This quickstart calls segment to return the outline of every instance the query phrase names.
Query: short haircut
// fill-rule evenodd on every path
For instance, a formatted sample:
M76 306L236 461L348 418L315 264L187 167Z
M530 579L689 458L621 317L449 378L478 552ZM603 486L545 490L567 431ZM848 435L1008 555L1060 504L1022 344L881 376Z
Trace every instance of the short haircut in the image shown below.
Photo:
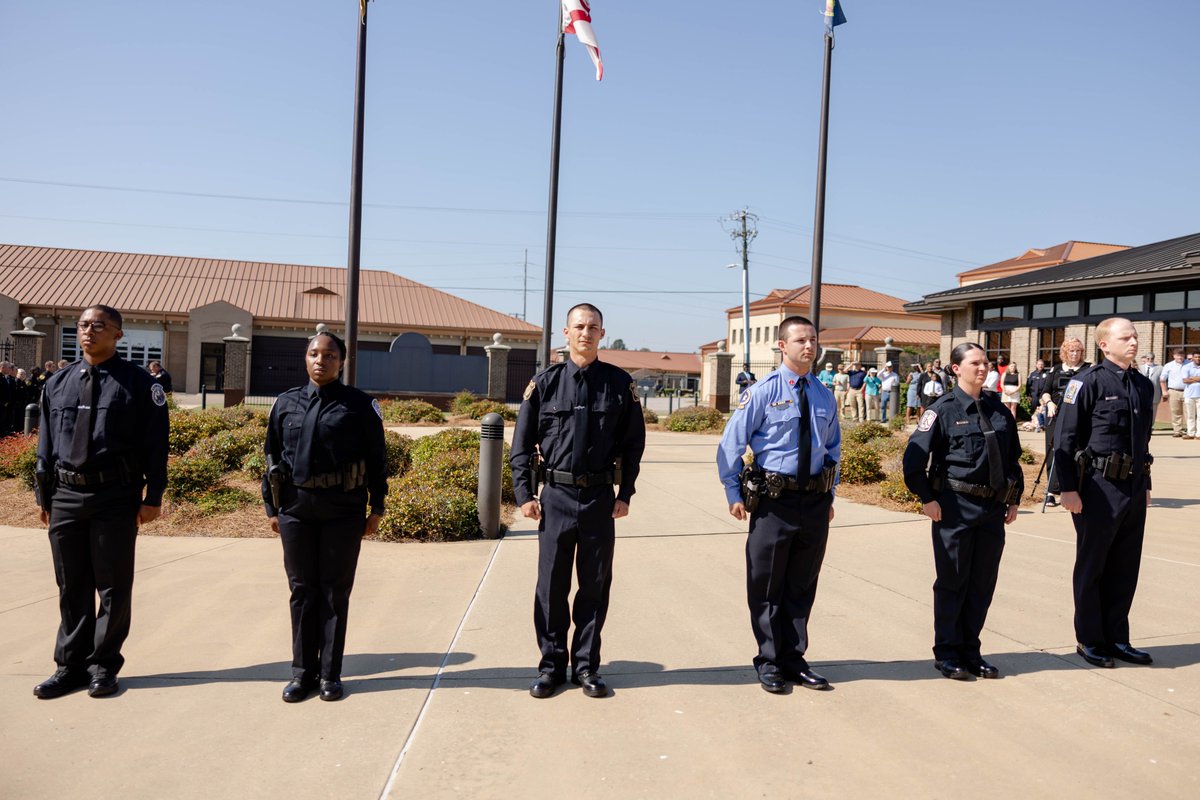
M338 336L328 331L324 331L311 336L306 346L306 351L311 348L314 341L321 337L327 337L332 341L339 352L341 359L345 361L347 354L347 350L345 342Z
M1062 343L1059 351L1060 361L1066 362L1067 353L1072 347L1077 346L1082 350L1084 349L1082 341L1076 337L1066 337Z
M147 367L152 367L156 366L160 368L160 370L162 366L160 362L156 360L153 360L148 363Z
M954 348L951 354L950 359L951 365L961 365L967 353L973 350L985 350L982 346L973 342L963 342Z
M1132 322L1126 318L1116 317L1110 317L1097 324L1095 331L1096 342L1098 347L1100 341L1106 341L1112 333L1112 329L1119 323L1126 323L1132 326Z
M780 322L778 329L778 336L779 340L783 341L790 332L790 328L799 325L804 325L815 328L812 322L808 318L798 315L794 315L786 318Z
M599 317L601 325L603 325L603 314L597 307L589 303L580 303L571 307L568 311L566 317L567 321L569 322L572 313L577 310L582 310L589 311L595 314Z
M81 314L90 311L99 311L113 321L118 329L123 329L123 319L121 313L113 307L102 304L93 304L83 309Z
M1183 348L1174 348L1172 351L1172 355L1183 355L1185 352Z

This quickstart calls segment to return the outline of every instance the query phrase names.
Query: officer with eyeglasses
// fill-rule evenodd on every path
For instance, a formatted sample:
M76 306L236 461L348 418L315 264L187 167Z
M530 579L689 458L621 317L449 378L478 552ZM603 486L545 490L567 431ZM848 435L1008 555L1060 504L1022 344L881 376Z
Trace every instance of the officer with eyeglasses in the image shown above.
M49 525L49 540L59 594L60 624L54 652L57 672L33 689L37 698L52 699L86 687L91 697L104 697L118 692L117 675L124 662L120 649L129 632L137 527L158 517L166 481L169 424L166 394L144 369L118 356L117 343L123 336L121 313L107 305L94 305L84 310L78 324L78 341L84 357L51 375L42 396L36 472L36 494L43 522Z

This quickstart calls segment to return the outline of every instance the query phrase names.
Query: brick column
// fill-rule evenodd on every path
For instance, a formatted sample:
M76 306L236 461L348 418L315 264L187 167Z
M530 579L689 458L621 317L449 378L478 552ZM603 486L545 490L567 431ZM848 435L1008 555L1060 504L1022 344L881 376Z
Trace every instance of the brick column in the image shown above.
M27 317L22 320L23 329L9 332L14 344L12 361L16 368L23 369L31 373L34 367L40 366L38 349L47 334L34 330L37 321L32 317Z
M501 344L502 335L498 332L493 335L493 344L484 348L488 358L488 368L487 397L505 403L507 394L507 370L508 358L512 347Z
M233 324L232 335L224 338L225 346L224 407L230 407L242 403L248 392L248 359L250 347L250 339L240 335L241 324Z
M710 384L710 394L706 399L706 404L724 413L730 411L732 390L732 366L734 355L726 350L726 341L720 341L717 352L708 354L705 359L709 366L712 377Z

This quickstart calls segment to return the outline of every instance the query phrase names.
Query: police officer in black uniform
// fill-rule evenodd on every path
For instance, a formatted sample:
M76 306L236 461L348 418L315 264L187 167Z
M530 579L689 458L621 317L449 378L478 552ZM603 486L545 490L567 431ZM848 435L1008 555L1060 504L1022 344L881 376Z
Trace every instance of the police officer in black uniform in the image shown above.
M535 630L542 656L538 676L529 688L533 698L548 698L565 682L569 665L572 679L588 697L604 697L609 690L599 672L602 629L608 608L615 537L615 520L627 515L645 444L644 421L633 381L628 372L598 360L598 346L605 334L601 311L588 303L569 309L565 331L570 357L536 375L527 388L517 421L510 458L516 499L524 516L539 521L539 561L534 613ZM567 607L574 562L578 581L572 610ZM541 472L545 483L538 497L535 472ZM568 650L568 631L573 618L576 628ZM534 465L540 452L541 470Z
M1051 400L1060 412L1066 386L1083 371L1092 365L1084 360L1084 345L1078 338L1071 337L1064 340L1060 348L1060 361L1046 377L1042 392L1051 394ZM1054 461L1054 452L1055 430L1058 418L1057 411L1055 416L1048 419L1045 429L1046 452L1050 458L1050 473L1047 485L1046 506L1057 506L1055 495L1059 494L1060 488L1059 477L1060 469L1070 469L1070 465L1062 465Z
M147 367L154 380L160 384L168 395L173 394L173 382L170 373L164 369L159 361L150 361Z
M338 378L347 352L342 339L324 331L309 339L305 357L309 383L281 394L271 411L265 448L269 469L263 480L262 495L272 530L280 535L289 584L293 649L292 678L281 694L286 703L300 702L318 687L321 700L339 700L344 694L341 676L349 604L362 538L378 532L387 492L386 461L382 416L378 403L359 390L342 383Z
M109 696L118 690L117 675L124 662L120 649L129 632L137 527L158 517L166 480L169 423L166 396L144 369L116 355L117 342L123 335L121 313L110 307L98 304L82 311L77 331L84 358L53 374L43 391L36 467L37 497L42 521L49 524L49 538L59 592L61 622L54 655L58 668L52 677L34 688L34 695L48 700L86 686L91 697Z
M1055 447L1055 463L1061 466L1062 506L1071 512L1077 536L1077 553L1073 576L1077 652L1090 665L1113 668L1114 658L1135 664L1151 664L1151 655L1130 645L1129 614L1137 584L1147 510L1150 499L1150 454L1148 448L1154 419L1153 386L1137 369L1138 334L1129 320L1112 317L1098 324L1095 337L1105 359L1067 384L1059 411Z
M922 502L922 513L931 518L936 572L934 591L935 667L947 678L964 680L970 677L999 678L999 669L982 658L980 636L994 592L1005 539L1004 527L1016 518L1024 481L1019 462L1020 446L1015 421L996 393L982 391L988 372L986 353L977 343L962 343L951 354L951 368L957 379L956 386L923 413L904 453L903 464L905 484Z

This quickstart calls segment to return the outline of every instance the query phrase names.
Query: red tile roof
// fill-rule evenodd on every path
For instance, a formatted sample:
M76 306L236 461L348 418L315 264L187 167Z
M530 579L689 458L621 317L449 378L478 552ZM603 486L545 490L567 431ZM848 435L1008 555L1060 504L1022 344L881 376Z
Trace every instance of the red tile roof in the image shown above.
M335 323L344 320L346 268L65 249L0 244L0 292L17 300L21 305L79 309L98 301L114 306L126 314L185 315L195 308L222 300L248 312L257 319L287 322L306 321ZM417 328L529 335L540 333L540 327L386 271L365 269L360 274L360 327Z
M828 283L823 283L821 289L821 310L842 309L876 311L887 311L905 313L904 305L906 300L855 285ZM774 289L766 296L750 303L751 310L776 308L782 305L808 307L810 286L805 286L794 289ZM726 312L741 312L742 306L728 308Z
M700 354L675 352L618 350L604 349L599 352L599 360L606 362L632 373L641 370L676 373L701 374L702 360ZM558 353L566 344L560 344L553 355L553 360L558 360Z
M1128 246L1071 240L1051 247L1030 249L1018 257L975 268L958 274L960 286L981 281L1025 272L1073 261L1078 261L1113 252L1128 249Z
M918 329L878 326L852 326L846 327L823 329L820 333L821 344L831 345L835 344L861 341L882 343L887 337L891 337L896 345L937 345L940 341L940 333L936 330Z

